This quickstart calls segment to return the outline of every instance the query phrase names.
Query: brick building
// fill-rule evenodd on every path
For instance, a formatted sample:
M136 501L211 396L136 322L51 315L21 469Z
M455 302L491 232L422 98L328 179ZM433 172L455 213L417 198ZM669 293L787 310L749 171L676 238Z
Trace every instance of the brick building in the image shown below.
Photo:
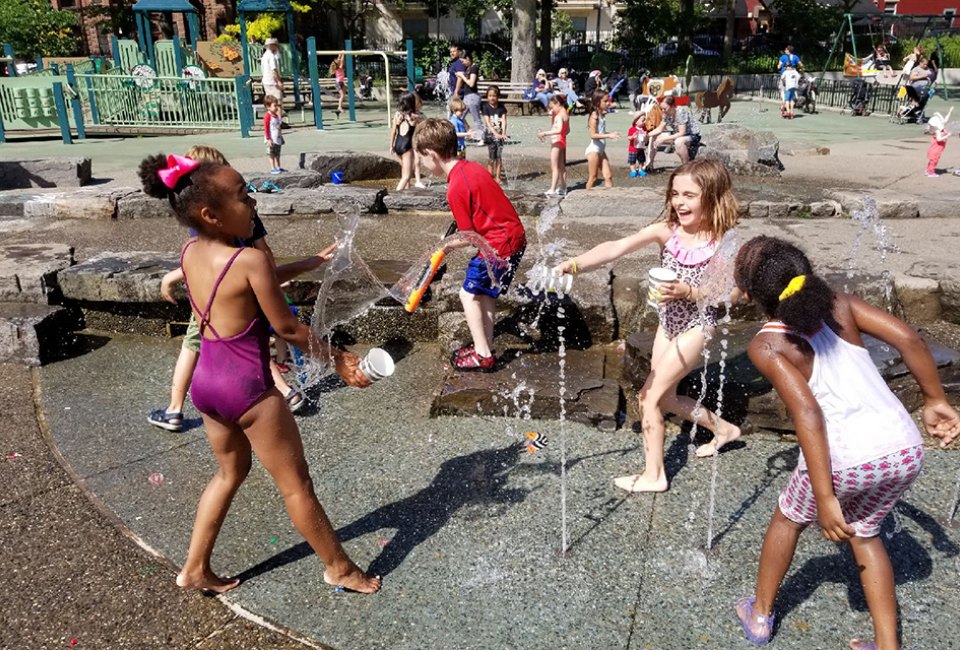
M115 29L109 15L111 9L129 8L133 4L133 0L50 0L54 8L76 12L85 54L110 54L110 37ZM213 39L221 33L224 27L235 22L231 0L190 0L200 11L200 39L205 40ZM188 34L182 14L152 14L153 33L155 40L168 38L175 32L182 36ZM130 13L129 26L118 26L117 37L137 39L135 24Z

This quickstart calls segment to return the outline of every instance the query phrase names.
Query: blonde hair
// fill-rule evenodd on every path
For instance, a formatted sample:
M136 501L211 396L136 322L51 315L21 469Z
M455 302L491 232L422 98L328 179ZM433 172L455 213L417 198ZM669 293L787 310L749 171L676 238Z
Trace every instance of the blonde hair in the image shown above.
M690 161L676 168L671 174L667 187L664 210L661 219L672 225L679 224L679 219L672 205L672 194L675 177L689 175L701 190L701 204L705 221L703 226L713 237L718 239L735 226L739 218L739 204L732 190L732 179L726 167L718 161L707 159Z
M450 103L450 110L452 114L458 111L465 111L466 107L465 103L459 98L453 98Z
M345 67L345 55L341 54L335 59L330 63L329 70L329 74L333 75L337 69L341 67Z
M230 166L222 152L212 146L204 145L195 145L186 152L185 157L192 159L198 162L208 162L226 166Z
M418 124L414 132L412 144L417 153L425 156L428 150L435 151L442 160L448 160L457 156L457 136L452 124L449 120L434 118L428 118Z

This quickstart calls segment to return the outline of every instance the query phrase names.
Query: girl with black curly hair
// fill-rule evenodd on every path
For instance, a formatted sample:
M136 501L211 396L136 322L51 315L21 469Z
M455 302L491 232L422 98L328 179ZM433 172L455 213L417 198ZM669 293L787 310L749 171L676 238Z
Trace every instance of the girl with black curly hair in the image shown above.
M748 347L748 356L781 396L795 424L801 451L800 462L780 496L762 546L755 595L738 600L735 611L749 640L758 645L769 641L775 628L774 599L792 560L801 531L817 521L824 536L834 542L849 541L858 566L874 628L874 641L850 640L852 650L899 650L895 585L890 561L879 535L882 520L918 476L923 460L923 440L910 415L882 379L863 344L863 334L869 334L898 349L924 395L923 420L926 429L946 446L960 433L960 417L947 402L933 359L922 338L907 324L851 294L836 293L814 273L808 258L795 246L773 237L756 237L745 244L737 255L735 277L738 288L770 318Z
M369 383L359 370L357 356L331 349L293 316L284 298L271 262L261 250L235 247L235 240L253 235L256 201L248 195L246 181L229 166L181 157L160 155L145 158L138 169L144 191L150 196L168 199L178 221L199 233L182 248L181 261L188 296L201 330L201 354L191 387L191 400L203 416L207 437L220 466L199 501L187 559L177 578L177 585L219 594L236 587L240 581L220 578L209 565L214 544L234 495L250 471L254 450L282 493L292 522L325 564L324 581L366 594L380 590L380 578L369 577L349 559L315 494L297 425L281 393L275 388L269 369L269 325L285 341L303 350L333 358L338 373L348 385L363 386Z

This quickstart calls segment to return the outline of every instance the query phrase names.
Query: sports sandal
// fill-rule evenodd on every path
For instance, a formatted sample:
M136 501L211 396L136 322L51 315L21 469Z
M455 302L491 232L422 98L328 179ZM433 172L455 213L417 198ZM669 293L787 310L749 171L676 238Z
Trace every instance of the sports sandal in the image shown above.
M282 190L275 184L271 182L267 181L260 185L257 191L261 193L282 193Z
M853 650L877 650L877 647L873 641L864 641L857 639L852 639L849 643L849 647Z
M736 613L747 639L755 645L764 645L768 643L772 636L775 619L775 612L771 611L769 615L761 615L754 609L755 595L739 599L736 604Z
M287 394L284 396L292 413L296 413L299 410L306 404L306 400L302 393L301 393L295 388L291 387Z
M495 360L493 356L486 357L482 357L474 350L452 360L452 365L457 369L463 371L471 371L490 372L494 370Z
M252 182L248 182L247 185L247 189L248 193L257 193L258 189L256 185Z
M147 419L150 424L168 431L179 432L183 429L183 416L182 412L176 412L170 413L163 409L158 409L150 412Z
M465 346L458 349L451 354L451 363L454 363L456 359L460 358L466 355L474 352L475 348L473 344L470 344Z

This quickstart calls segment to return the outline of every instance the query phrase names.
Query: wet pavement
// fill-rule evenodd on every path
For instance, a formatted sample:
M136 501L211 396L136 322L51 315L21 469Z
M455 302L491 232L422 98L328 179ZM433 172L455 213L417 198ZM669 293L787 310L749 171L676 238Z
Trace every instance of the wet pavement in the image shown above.
M417 344L398 364L396 375L363 391L329 385L299 422L317 490L351 556L385 578L384 592L372 597L336 593L320 580L321 564L290 525L275 487L257 464L235 501L214 554L214 569L246 580L224 600L331 648L640 648L661 649L746 647L730 604L752 586L763 530L797 456L796 448L771 434L755 434L720 456L714 519L707 519L712 461L692 458L684 436L668 439L667 461L673 488L664 495L625 496L613 487L610 478L639 468L638 436L627 429L607 434L581 424L521 420L507 402L507 417L428 418L430 403L447 370L437 345ZM195 501L215 467L195 411L186 411L193 428L179 435L158 431L144 422L147 407L164 402L177 343L130 336L101 341L101 348L39 370L39 400L52 440L79 482L119 518L135 537L177 565L184 560ZM925 472L883 528L896 570L906 647L932 650L956 647L942 637L942 621L959 597L960 530L944 526L956 475L956 452L929 450ZM778 603L785 616L775 643L780 648L841 648L847 638L869 634L869 620L851 557L808 530ZM566 439L568 554L560 557L561 523L560 447ZM170 614L184 630L194 627L196 597L174 594L163 599L182 602L189 612ZM172 571L147 555L138 566L163 566L145 578L172 592ZM532 454L519 444L530 429L547 435L547 448ZM61 566L59 547L47 554L48 562ZM713 552L704 550L711 527ZM128 544L127 554L143 554ZM177 639L172 647L192 647Z

